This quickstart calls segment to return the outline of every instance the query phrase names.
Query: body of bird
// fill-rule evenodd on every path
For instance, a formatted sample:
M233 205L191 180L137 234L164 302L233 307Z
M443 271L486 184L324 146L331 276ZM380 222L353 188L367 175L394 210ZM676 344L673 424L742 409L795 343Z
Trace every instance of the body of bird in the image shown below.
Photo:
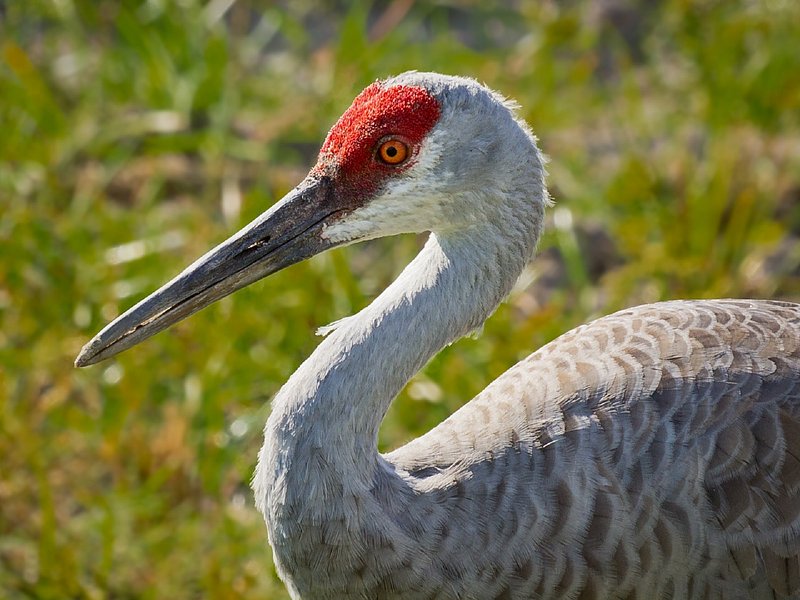
M328 336L275 396L253 484L258 508L264 514L278 572L295 598L774 598L798 593L800 584L800 305L766 301L676 301L639 307L605 317L567 333L514 366L437 428L384 456L376 448L378 427L401 387L441 348L481 325L509 291L534 252L547 200L542 157L530 132L501 97L471 80L434 74L408 73L367 87L332 129L308 178L278 204L107 327L84 348L76 363L84 365L109 357L242 286L327 248L395 233L431 231L427 244L392 285L364 310L331 326Z

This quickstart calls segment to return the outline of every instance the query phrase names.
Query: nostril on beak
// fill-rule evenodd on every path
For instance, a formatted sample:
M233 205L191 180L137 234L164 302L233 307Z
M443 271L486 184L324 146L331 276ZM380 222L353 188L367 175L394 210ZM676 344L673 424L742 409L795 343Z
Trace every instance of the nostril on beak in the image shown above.
M258 248L269 242L272 236L266 236L261 239L254 242L245 248L246 251L253 250Z

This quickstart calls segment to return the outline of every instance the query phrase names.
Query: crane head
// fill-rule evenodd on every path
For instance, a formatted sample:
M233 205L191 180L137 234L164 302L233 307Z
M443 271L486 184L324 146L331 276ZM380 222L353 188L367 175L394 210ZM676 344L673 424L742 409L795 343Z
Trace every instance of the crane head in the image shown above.
M530 215L532 234L537 235L545 200L543 160L525 123L516 119L508 102L473 80L428 73L409 72L388 80L375 82L363 90L328 133L314 167L298 186L250 224L194 262L179 275L113 321L84 346L74 364L88 366L119 353L219 299L259 279L330 248L372 238L410 232L467 231L473 223L489 220L525 222ZM527 192L527 199L517 207L496 199L516 197Z

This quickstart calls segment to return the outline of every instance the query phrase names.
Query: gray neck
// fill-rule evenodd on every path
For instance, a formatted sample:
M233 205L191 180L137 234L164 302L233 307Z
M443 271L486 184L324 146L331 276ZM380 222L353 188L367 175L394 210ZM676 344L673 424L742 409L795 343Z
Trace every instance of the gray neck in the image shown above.
M484 223L458 233L432 234L422 251L374 302L357 314L342 321L299 368L275 397L254 481L257 505L268 521L274 546L280 533L280 522L298 521L303 514L316 522L341 517L341 494L358 496L369 489L379 458L376 445L379 426L392 400L409 380L441 348L480 326L508 293L533 252L538 232L537 221L511 230Z

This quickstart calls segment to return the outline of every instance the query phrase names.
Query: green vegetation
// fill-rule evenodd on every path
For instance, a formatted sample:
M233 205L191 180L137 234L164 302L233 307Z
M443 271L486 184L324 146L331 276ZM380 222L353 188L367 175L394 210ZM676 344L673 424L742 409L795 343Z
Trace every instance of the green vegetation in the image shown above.
M800 297L800 4L791 0L674 0L622 3L633 8L609 10L592 1L518 3L522 8L490 8L476 0L378 2L314 6L313 2L35 0L0 4L0 527L0 596L7 598L285 598L248 486L271 396L317 344L313 329L362 308L398 273L422 242L410 236L330 252L242 291L110 362L79 372L71 364L81 345L104 324L266 208L302 178L329 126L365 84L409 68L470 75L517 99L551 159L550 184L555 201L539 261L477 339L466 339L446 349L416 378L394 405L380 436L383 448L395 447L443 419L518 359L580 322L628 305L677 297Z

